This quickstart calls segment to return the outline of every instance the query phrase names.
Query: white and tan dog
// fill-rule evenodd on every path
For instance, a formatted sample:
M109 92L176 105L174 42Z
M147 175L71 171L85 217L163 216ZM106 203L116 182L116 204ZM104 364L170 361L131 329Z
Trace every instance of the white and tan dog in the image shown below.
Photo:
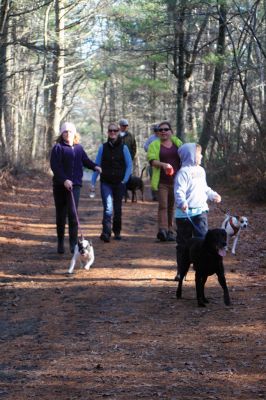
M93 245L92 247L92 242L87 240L83 238L81 238L75 246L74 252L70 265L68 272L70 274L72 274L77 263L79 260L80 266L87 270L89 270L95 259Z
M231 252L235 255L236 251L236 247L239 237L241 229L247 228L248 224L248 218L244 216L231 216L227 214L222 224L221 228L226 230L227 236L227 245L229 245L230 238L233 238L233 244Z

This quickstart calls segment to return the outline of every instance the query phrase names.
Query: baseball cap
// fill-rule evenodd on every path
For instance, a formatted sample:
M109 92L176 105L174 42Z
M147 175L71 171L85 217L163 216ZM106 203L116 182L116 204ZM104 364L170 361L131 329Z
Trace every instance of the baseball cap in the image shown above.
M122 119L119 121L119 125L124 126L128 126L128 120L126 119Z

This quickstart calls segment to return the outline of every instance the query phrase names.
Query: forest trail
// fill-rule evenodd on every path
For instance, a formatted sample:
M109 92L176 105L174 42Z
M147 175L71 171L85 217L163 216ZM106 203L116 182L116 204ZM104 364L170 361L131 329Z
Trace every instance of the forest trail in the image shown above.
M158 243L155 239L157 228L157 204L149 200L149 189L146 187L146 201L135 203L127 202L123 207L123 240L104 243L99 240L103 210L98 192L95 199L88 199L86 183L83 187L79 210L80 221L84 235L93 241L96 259L89 272L77 268L70 278L66 274L71 257L68 251L63 256L56 253L56 246L51 178L46 176L36 176L14 181L13 185L1 190L0 232L1 268L0 344L1 348L0 399L11 400L39 399L43 400L148 399L194 400L198 399L251 400L266 398L266 386L265 382L266 358L265 302L266 292L265 227L266 207L250 205L243 197L221 192L223 198L222 207L234 214L243 214L249 217L250 226L241 234L236 256L227 255L225 259L226 276L233 306L227 307L223 304L222 292L215 277L209 278L205 288L211 303L204 309L198 308L195 301L194 273L191 269L184 284L182 301L175 298L175 243ZM209 228L219 227L224 217L219 206L210 205Z

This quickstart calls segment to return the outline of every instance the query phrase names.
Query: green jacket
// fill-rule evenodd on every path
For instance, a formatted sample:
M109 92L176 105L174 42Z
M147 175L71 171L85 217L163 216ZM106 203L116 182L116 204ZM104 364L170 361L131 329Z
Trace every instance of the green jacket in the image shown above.
M160 148L161 144L160 139L156 139L150 144L148 148L147 157L149 162L156 160L160 161ZM160 168L156 167L152 167L152 171L151 186L152 190L158 190L158 187L160 179ZM182 144L181 140L177 137L175 136L171 136L171 139L174 144L179 148Z

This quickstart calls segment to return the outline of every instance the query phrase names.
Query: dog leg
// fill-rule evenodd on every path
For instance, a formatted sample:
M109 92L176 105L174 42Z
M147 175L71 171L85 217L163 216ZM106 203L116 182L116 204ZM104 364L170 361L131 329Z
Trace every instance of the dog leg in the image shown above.
M204 300L204 286L207 280L207 277L205 277L201 276L196 270L195 279L196 291L198 306L201 307L206 307Z
M236 252L236 247L238 240L240 229L234 238L232 249L231 251L233 255L234 254L235 256Z
M141 194L142 198L141 196L142 199L142 203L144 200L144 189L141 190Z
M182 298L182 289L183 277L180 276L177 289L176 292L176 298L178 299Z
M208 277L207 276L203 276L202 279L202 293L203 297L202 298L204 303L207 304L209 303L209 301L205 296L205 285Z
M68 270L68 273L71 274L72 274L75 267L76 261L76 252L75 252L71 260L70 266Z
M91 248L90 253L90 259L86 264L84 267L84 269L89 270L91 266L94 262L95 259L94 252L93 248Z
M177 274L179 275L178 280L178 285L176 293L177 300L178 299L182 298L182 289L183 281L187 274L190 266L190 264L189 260L184 261L184 258L182 263L181 261L180 263L181 265L177 269L181 271Z
M231 303L228 289L225 277L223 274L217 274L218 278L218 280L224 292L224 301L225 305L229 306Z
M127 200L129 196L128 197L128 192L129 191L125 190L125 203L127 203Z

